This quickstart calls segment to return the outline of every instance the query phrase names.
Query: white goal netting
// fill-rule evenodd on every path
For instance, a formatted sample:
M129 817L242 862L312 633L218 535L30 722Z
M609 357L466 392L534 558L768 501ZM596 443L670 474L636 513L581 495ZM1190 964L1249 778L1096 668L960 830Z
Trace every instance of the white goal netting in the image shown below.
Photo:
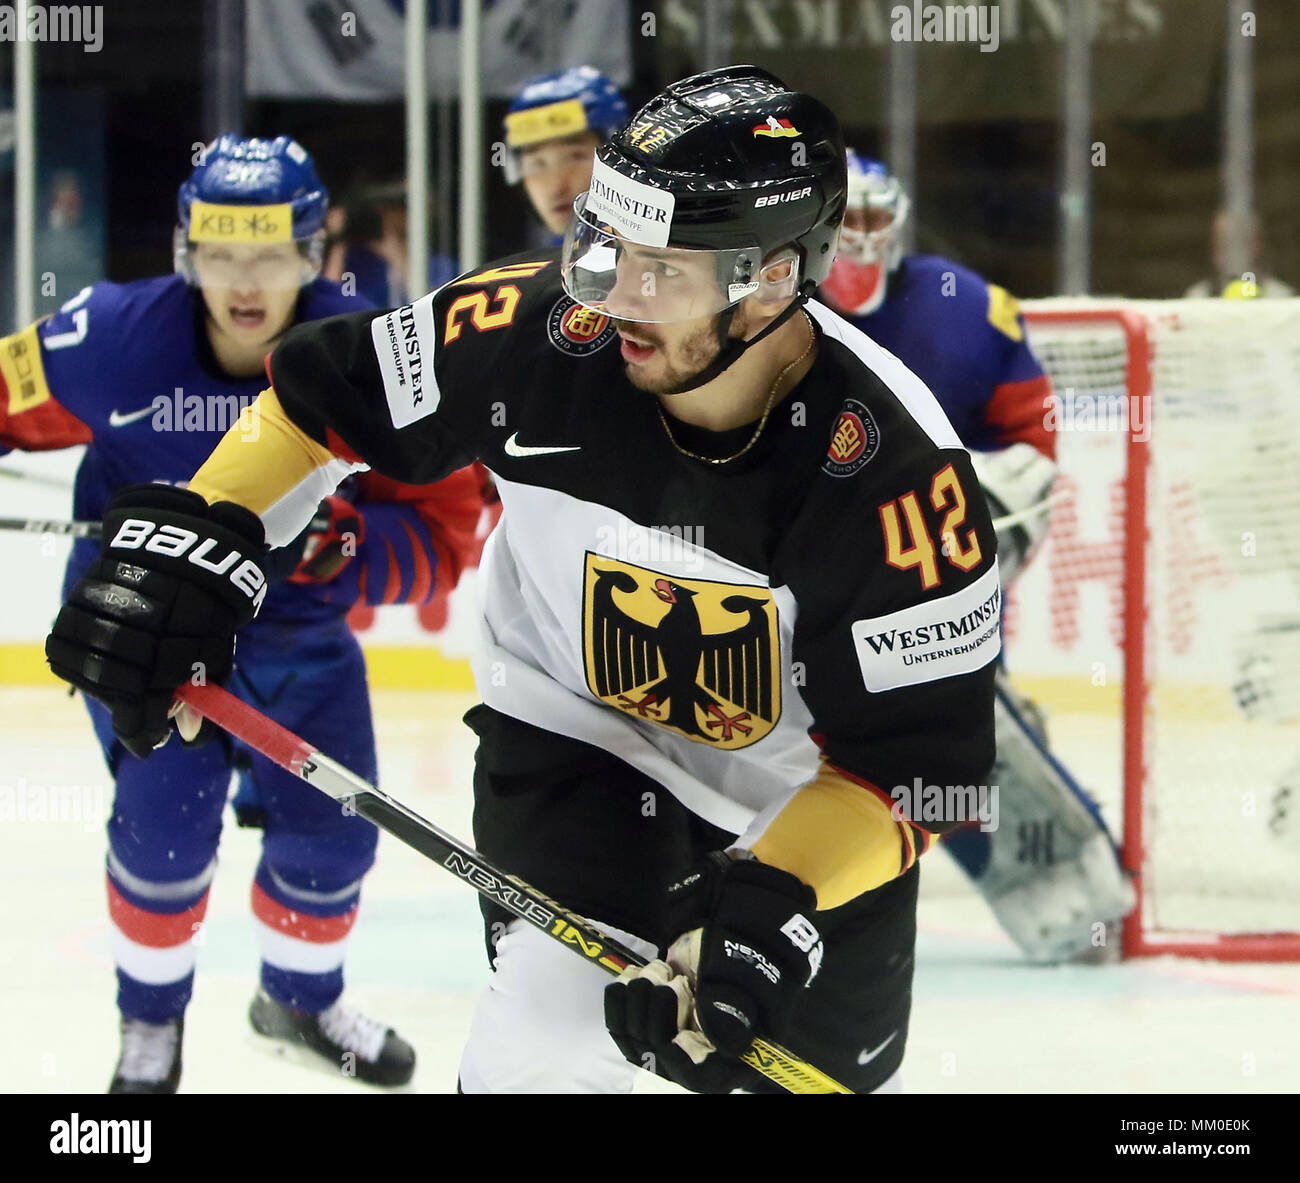
M1008 665L1017 683L1047 708L1052 745L1081 782L1100 799L1112 828L1123 834L1125 788L1142 818L1143 928L1153 934L1300 933L1300 301L1034 301L1026 304L1031 344L1053 380L1060 475L1048 542L1013 589L1008 608ZM1129 668L1146 667L1140 713L1130 701L1127 770L1124 737L1125 615L1143 621L1129 642ZM1146 460L1145 548L1134 535L1140 523L1143 453Z

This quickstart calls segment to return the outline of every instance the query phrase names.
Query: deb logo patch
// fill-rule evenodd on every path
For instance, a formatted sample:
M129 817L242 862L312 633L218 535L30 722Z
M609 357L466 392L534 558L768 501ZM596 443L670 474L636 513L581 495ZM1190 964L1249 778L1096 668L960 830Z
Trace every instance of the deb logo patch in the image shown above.
M435 332L431 294L413 304L404 306L371 322L372 340L393 424L401 429L433 413L440 403L440 392L434 372Z
M590 355L606 345L617 335L613 323L608 316L575 303L567 297L561 297L552 308L548 318L548 336L552 344L563 353L580 357Z
M853 622L851 630L866 689L873 693L937 680L978 670L996 657L1001 650L1000 619L1001 595L999 569L996 563L976 581L955 593L879 617Z
M872 415L865 405L856 400L848 399L834 425L826 459L821 469L832 477L849 477L867 464L875 455L879 447L880 433Z

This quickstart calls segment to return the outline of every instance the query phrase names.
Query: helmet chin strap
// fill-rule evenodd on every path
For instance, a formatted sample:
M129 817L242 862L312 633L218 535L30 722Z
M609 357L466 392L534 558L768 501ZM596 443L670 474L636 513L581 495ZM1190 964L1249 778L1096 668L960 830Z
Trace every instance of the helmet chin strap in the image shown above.
M722 311L718 316L717 334L720 352L713 362L687 382L663 393L670 396L694 390L712 381L737 361L745 351L778 329L800 310L811 296L816 285L807 280L783 311L752 339L732 338L728 336L738 305L732 305Z

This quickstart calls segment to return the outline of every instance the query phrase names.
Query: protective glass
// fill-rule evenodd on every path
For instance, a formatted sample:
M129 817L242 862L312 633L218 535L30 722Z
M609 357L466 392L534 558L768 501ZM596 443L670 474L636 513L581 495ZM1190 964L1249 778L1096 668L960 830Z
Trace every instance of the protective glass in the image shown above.
M763 264L759 246L714 250L648 246L627 240L586 213L586 193L575 199L574 212L566 232L561 258L562 282L567 294L578 303L618 319L643 323L674 323L709 317L755 293L760 300L788 300L797 292L799 268L792 253Z

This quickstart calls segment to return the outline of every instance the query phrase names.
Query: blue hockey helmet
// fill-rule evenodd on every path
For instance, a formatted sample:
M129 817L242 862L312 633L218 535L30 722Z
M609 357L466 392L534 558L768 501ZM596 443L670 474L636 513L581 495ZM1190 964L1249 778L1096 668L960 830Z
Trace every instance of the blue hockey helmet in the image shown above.
M511 104L505 118L507 180L514 184L521 178L520 151L533 145L587 131L594 132L603 143L627 122L629 113L626 101L612 80L592 66L579 66L535 77L527 81Z
M196 284L191 247L195 243L254 245L297 242L306 262L301 283L310 283L319 273L323 259L328 193L320 180L310 154L293 138L281 135L273 139L243 138L227 133L206 147L190 177L180 187L178 195L178 226L175 233L175 269Z
M899 181L882 162L847 149L848 177L848 195L845 223L841 230L837 255L830 274L822 285L822 290L839 309L853 315L866 315L875 310L885 298L888 275L898 267L902 257L902 233L910 208L910 202Z

